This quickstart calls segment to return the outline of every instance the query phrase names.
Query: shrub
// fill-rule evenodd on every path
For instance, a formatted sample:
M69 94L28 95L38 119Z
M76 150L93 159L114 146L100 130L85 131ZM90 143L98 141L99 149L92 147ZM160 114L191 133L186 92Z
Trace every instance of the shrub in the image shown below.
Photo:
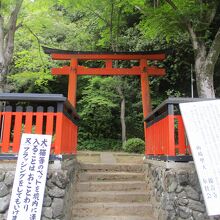
M124 151L132 153L143 153L143 151L144 153L145 143L142 139L138 138L132 138L130 139L129 139L124 143L122 148L123 148Z

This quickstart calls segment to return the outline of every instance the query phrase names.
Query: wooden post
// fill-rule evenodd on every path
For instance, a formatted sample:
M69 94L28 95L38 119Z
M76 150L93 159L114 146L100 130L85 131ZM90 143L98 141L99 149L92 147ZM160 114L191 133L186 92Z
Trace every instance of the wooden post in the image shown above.
M140 60L141 72L141 85L142 99L143 113L145 119L151 111L151 106L150 93L149 82L147 70L147 60L143 59ZM146 150L147 142L147 126L146 122L144 122L144 126L145 144L145 156L147 153L147 148Z
M175 132L174 121L175 123L174 118L174 105L172 104L168 104L168 117L167 115L168 121L168 142L167 151L167 155L172 156L176 156L175 147Z
M71 65L70 63L71 69L71 71L69 75L68 90L68 99L72 105L73 105L75 109L76 107L76 99L77 83L77 74L78 60L76 58L72 58L71 61ZM76 128L76 133L75 137L76 139L75 141L77 146L78 138L78 131ZM73 149L75 154L76 154L76 150Z
M76 107L76 98L77 82L77 70L78 60L73 58L71 60L71 71L69 75L68 88L68 99L71 104L75 107Z

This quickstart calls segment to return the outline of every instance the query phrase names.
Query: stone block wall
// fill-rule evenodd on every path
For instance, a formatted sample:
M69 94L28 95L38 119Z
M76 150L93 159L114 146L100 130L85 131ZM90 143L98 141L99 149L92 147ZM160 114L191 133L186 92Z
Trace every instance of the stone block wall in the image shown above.
M147 185L148 197L148 201L150 201L154 208L154 214L157 220L219 220L220 216L208 217L201 190L198 178L195 167L193 162L185 163L167 162L151 160L145 160L145 169Z
M59 220L67 220L71 219L71 211L73 203L73 193L75 184L77 168L78 166L74 157L60 161L54 161L49 164L46 184L44 198L41 220L50 220L54 219ZM9 206L11 194L14 178L16 165L16 161L0 161L0 220L7 220L7 213Z

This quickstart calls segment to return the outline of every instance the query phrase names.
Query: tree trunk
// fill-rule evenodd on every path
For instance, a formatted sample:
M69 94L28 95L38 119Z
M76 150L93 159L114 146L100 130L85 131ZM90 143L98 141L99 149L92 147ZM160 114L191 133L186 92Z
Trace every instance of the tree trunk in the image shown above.
M126 142L126 130L125 115L125 108L126 110L125 103L125 98L120 85L117 88L118 94L119 94L121 99L120 114L121 127L122 133L122 143Z
M123 97L121 101L121 111L120 118L121 122L122 134L122 143L126 142L126 130L125 115L125 98Z
M10 64L11 64L14 50L14 39L16 30L20 27L20 25L16 26L18 15L22 5L23 1L24 0L16 0L15 3L16 1L14 8L11 13L8 17L8 21L6 22L7 18L6 20L0 12L0 91L1 93L5 91L6 85L6 77L8 73L8 69ZM1 9L1 2L0 0L0 11Z
M215 98L215 94L214 87L213 73L211 74L209 73L208 75L206 72L203 68L199 68L201 69L196 70L196 78L197 86L198 96L202 98Z
M197 50L197 54L195 56L195 67L196 77L196 81L198 96L202 98L215 98L214 83L213 79L214 71L211 69L209 69L207 63L208 63L207 59L206 50L205 46L201 45L200 44Z
M6 75L8 71L7 70L7 66L5 66L5 65L0 63L0 93L1 93L5 92L6 82Z
M190 35L194 51L195 57L195 64L196 82L198 94L199 97L204 98L215 98L214 83L214 82L213 78L215 65L218 59L220 52L220 27L212 43L210 48L207 48L206 45L205 40L200 37L198 37L191 24L189 22L188 24L188 31Z

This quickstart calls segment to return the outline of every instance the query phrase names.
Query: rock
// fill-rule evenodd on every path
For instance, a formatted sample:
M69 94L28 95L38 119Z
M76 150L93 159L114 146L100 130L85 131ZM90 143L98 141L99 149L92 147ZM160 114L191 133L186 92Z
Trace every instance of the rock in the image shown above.
M0 182L2 182L3 181L5 176L5 172L1 171L0 172Z
M60 189L60 188L56 186L54 187L48 191L49 196L53 197L58 198L64 197L65 193L65 190L64 189Z
M8 212L8 208L4 214L4 220L7 220ZM10 206L10 201L9 204Z
M188 197L194 200L199 201L200 199L200 194L195 190L191 187L189 186L188 185L185 189L186 192Z
M187 195L185 191L183 191L178 194L178 198L187 198Z
M0 182L0 198L6 196L9 192L7 187L4 182Z
M158 220L169 220L168 213L161 210L160 209L158 216Z
M53 183L60 188L65 189L63 188L67 188L66 187L69 182L69 180L67 174L62 172L55 172L52 177L52 183Z
M52 208L50 207L44 207L42 210L42 214L45 218L46 217L50 219L52 219L53 214L52 213Z
M204 200L202 192L200 195L200 202L204 203Z
M161 198L161 192L157 190L156 193L155 197L157 202L159 202Z
M44 197L48 196L48 187L45 187L44 193Z
M166 173L165 180L165 185L167 189L168 192L175 192L176 188L177 190L178 182L177 184L175 173L171 171L169 171Z
M178 185L176 189L176 193L179 193L183 191L183 187L179 185Z
M47 179L46 186L51 189L54 187L54 184L53 184L51 179L49 179L48 181Z
M52 210L53 218L58 218L63 216L63 208L64 204L63 199L58 198L54 198L53 202L51 208L52 206Z
M8 186L11 187L9 186L13 186L14 176L15 175L14 172L7 172L5 175L4 183Z
M192 172L194 173L190 173L189 176L189 183L191 186L195 186L199 184L199 180L196 172Z
M184 219L186 219L190 217L192 213L192 210L190 208L183 206L179 206L179 216Z
M174 210L175 208L174 200L172 198L171 199L169 194L164 194L166 195L163 195L161 203L161 205L162 203L161 208L165 210L170 211Z
M2 214L0 214L0 220L5 220L4 215Z
M186 198L178 198L177 200L177 204L181 206L186 206L189 202L190 201Z
M52 203L52 199L48 196L45 196L43 202L43 207L50 207Z
M188 207L192 209L194 211L205 212L205 208L204 204L200 203L200 202L189 199Z
M186 170L182 170L178 172L177 175L177 180L180 185L181 186L185 186L189 184L189 175Z
M8 209L10 201L10 195L8 195L2 198L0 198L0 213L2 213L6 212L7 208Z
M169 211L168 217L167 220L176 220L176 211L174 210L170 211Z
M177 190L178 183L174 181L175 182L172 182L170 186L168 188L168 192L175 192L176 188Z
M194 211L193 212L193 216L195 220L205 220L204 214L200 212Z

